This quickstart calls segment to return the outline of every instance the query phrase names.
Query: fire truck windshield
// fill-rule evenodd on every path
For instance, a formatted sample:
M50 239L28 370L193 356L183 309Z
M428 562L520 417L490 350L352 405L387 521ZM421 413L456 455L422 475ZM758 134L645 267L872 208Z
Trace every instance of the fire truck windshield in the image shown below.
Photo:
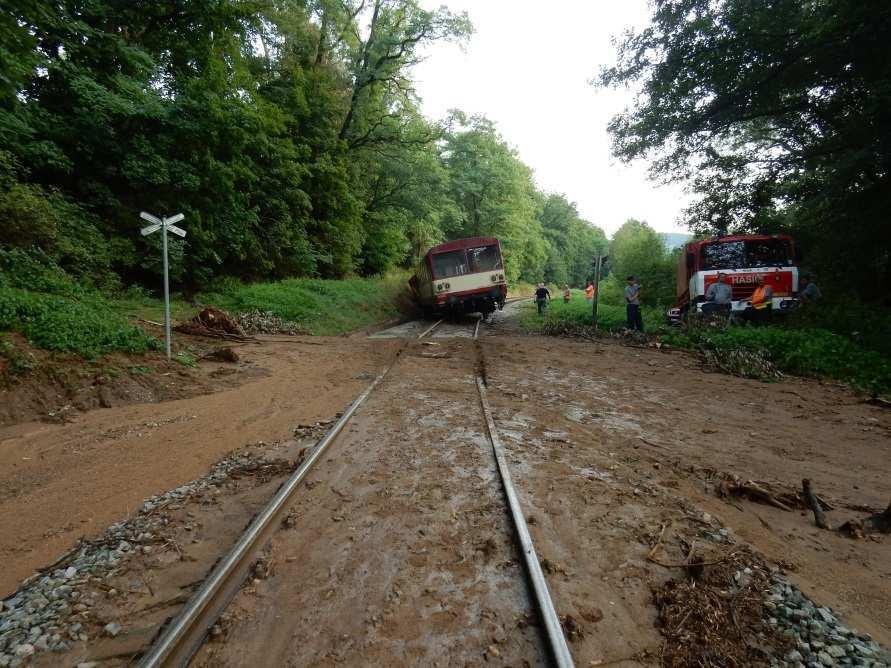
M705 270L728 269L742 269L756 267L788 266L792 264L790 245L787 240L777 239L767 239L763 240L741 240L703 244L701 251L701 269Z

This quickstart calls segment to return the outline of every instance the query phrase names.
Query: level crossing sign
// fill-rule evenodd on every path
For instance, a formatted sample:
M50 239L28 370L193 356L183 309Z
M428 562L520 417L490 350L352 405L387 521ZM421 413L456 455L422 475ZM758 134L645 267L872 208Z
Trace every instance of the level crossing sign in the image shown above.
M151 224L141 229L142 236L147 236L159 230L162 231L163 276L165 321L165 347L167 358L171 359L171 333L170 318L168 264L167 231L181 237L186 237L186 231L174 224L183 220L185 216L181 213L168 217L160 218L146 212L141 212L139 217Z

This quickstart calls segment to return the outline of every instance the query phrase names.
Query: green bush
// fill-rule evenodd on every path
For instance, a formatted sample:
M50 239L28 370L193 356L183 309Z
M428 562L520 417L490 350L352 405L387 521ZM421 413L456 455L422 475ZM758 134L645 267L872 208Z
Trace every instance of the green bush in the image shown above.
M74 352L88 358L94 358L112 351L139 353L160 347L157 340L147 335L142 329L128 324L126 320L113 312L106 302L97 294L84 292L79 298L9 287L0 283L0 331L17 331L24 335L32 344L48 350Z
M867 349L844 337L827 330L818 328L804 329L793 329L786 326L755 327L741 326L722 331L699 329L670 331L662 337L662 342L679 347L720 349L724 350L745 349L766 351L770 359L781 371L797 375L840 380L860 389L881 394L891 393L891 359L876 351Z

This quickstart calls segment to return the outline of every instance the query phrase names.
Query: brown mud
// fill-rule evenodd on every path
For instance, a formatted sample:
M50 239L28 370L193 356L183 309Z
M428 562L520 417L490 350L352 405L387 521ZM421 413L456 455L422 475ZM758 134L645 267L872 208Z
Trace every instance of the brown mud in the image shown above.
M691 355L602 343L521 335L504 319L485 329L479 348L485 359L490 403L546 576L577 665L655 665L666 650L654 593L682 575L693 544L703 558L744 566L746 550L787 571L794 583L820 604L833 607L846 624L891 646L891 574L887 535L855 540L815 527L810 513L717 496L718 483L727 473L777 489L797 490L803 477L836 509L826 514L832 526L887 506L891 415L839 387L796 379L767 383L704 372ZM474 342L465 337L413 343L298 491L289 519L275 537L258 573L241 592L196 661L196 665L453 665L537 665L546 658L497 479L473 382L479 364ZM0 430L0 526L7 592L30 570L51 562L81 535L94 535L140 506L142 499L204 474L214 461L246 443L283 441L276 457L295 458L299 448L287 442L295 426L333 417L393 358L400 341L334 338L240 348L238 353L270 374L236 388L179 401L90 412L65 425L31 424ZM150 591L131 592L104 600L103 619L120 619L122 636L76 647L77 656L125 663L148 641L281 480L283 475L234 487L213 503L170 511L180 550L166 549L132 567L155 583ZM758 634L758 620L741 617L747 633Z

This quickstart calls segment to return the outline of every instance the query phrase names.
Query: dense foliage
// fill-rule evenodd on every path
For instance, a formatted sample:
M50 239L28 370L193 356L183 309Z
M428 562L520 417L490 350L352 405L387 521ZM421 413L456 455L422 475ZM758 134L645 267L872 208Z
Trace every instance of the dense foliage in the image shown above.
M624 305L623 291L626 285L626 280L629 275L634 275L641 288L641 301L644 306L658 307L663 313L675 300L675 284L676 256L667 250L665 242L647 223L630 218L614 234L609 246L609 275L601 287L602 301L618 305Z
M13 251L0 251L0 331L17 331L26 336L31 343L48 350L77 353L90 359L112 351L123 351L137 353L159 348L158 341L146 334L143 330L128 323L126 318L117 312L109 301L94 289L74 284L62 270L47 259L40 261ZM11 265L16 271L6 271Z
M776 0L768 3L745 0L654 0L650 26L626 35L620 44L616 66L602 71L601 85L640 84L637 102L611 122L615 153L624 159L650 158L655 178L688 181L699 196L686 215L697 231L790 231L803 242L809 264L821 271L824 285L836 292L855 293L865 300L887 299L891 270L891 227L886 222L891 205L891 60L888 56L888 36L891 32L891 4L883 0Z
M545 271L561 279L581 281L591 249L604 238L561 197L539 194L526 167L487 120L454 114L444 123L432 123L421 115L409 71L426 45L439 40L464 40L472 29L467 17L444 9L426 10L418 0L197 0L186 3L138 3L116 0L81 2L11 0L0 17L0 233L0 247L39 248L67 271L95 282L156 285L159 266L156 237L140 237L138 212L185 213L186 240L172 239L174 281L187 288L199 288L220 275L249 279L376 274L410 261L432 243L462 234L494 234L503 237L510 276L539 280Z

